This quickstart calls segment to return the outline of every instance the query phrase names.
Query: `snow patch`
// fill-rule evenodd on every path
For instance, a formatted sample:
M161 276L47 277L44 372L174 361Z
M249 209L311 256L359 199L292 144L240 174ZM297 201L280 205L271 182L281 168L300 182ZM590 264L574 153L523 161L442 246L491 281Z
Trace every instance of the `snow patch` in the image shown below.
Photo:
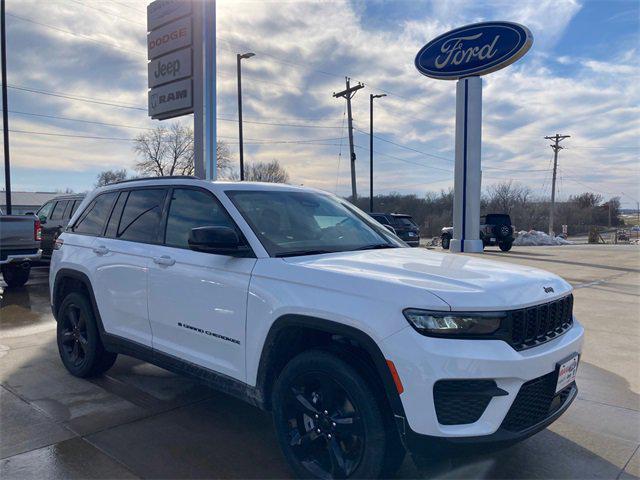
M517 236L512 245L521 246L540 246L563 245L573 244L571 242L559 236L553 237L541 231L530 230L532 231L519 231Z

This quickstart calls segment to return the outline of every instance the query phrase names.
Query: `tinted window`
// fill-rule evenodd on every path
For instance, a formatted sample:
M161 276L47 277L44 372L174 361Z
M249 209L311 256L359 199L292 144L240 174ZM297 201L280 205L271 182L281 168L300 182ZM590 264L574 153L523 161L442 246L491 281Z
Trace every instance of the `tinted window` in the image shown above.
M384 225L388 225L390 224L386 216L378 214L375 214L371 215L374 219Z
M222 226L236 228L224 209L212 195L201 190L183 189L174 189L168 214L165 241L166 245L184 248L188 248L188 241L189 233L192 228L204 226Z
M92 201L72 228L73 232L91 235L98 235L102 234L104 226L114 200L117 194L116 192L101 194Z
M71 211L70 216L74 216L73 215L82 201L80 198L79 200L75 200L73 203Z
M58 220L63 218L63 213L68 203L68 201L58 201L55 206L50 216L51 221L52 220Z
M506 225L511 226L510 215L492 214L488 214L485 218L485 223L491 225Z
M38 210L37 215L39 218L41 222L46 222L49 217L54 205L54 202L50 201L44 205Z
M413 220L411 218L407 217L394 217L395 221L398 226L407 227L415 227L417 226Z
M70 200L71 201L68 201L63 214L63 218L64 220L68 220L70 218L71 214L72 207L74 202Z
M110 217L105 234L106 237L115 237L118 230L119 223L121 218L123 208L127 200L129 194L128 190L120 193Z
M160 224L162 208L166 190L164 189L144 189L142 190L134 190L129 193L119 224L117 231L117 238L124 240L143 242L154 242L157 240L158 228Z

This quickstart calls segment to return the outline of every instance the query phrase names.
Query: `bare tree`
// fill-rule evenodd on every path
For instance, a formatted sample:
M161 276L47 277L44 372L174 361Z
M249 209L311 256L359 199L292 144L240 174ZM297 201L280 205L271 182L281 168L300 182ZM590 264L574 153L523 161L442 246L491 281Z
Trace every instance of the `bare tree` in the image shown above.
M135 166L136 170L143 176L193 175L195 171L194 162L194 143L193 130L179 123L173 123L169 127L159 126L148 132L140 134L135 140L134 149L140 159ZM230 168L231 161L228 146L222 142L218 142L217 149L218 168L222 173Z
M249 181L254 181L274 183L289 183L289 174L280 164L277 159L270 162L258 162L249 164L245 168L245 179ZM237 179L237 173L231 176L235 179Z
M99 187L114 183L120 181L126 180L127 176L127 172L125 168L120 170L106 170L98 174L96 183L95 184L95 188Z

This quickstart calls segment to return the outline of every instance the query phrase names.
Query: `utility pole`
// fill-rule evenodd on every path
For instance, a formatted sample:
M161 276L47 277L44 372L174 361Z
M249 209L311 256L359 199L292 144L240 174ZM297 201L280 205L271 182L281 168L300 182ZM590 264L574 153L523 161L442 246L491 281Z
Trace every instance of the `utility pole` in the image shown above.
M561 141L571 136L567 135L561 135L557 134L554 136L547 136L543 138L554 141L554 143L550 145L554 152L554 164L552 182L551 198L551 202L549 222L549 235L552 236L554 235L554 220L555 198L555 190L556 184L557 170L558 152L563 148L559 145Z
M370 191L369 210L372 214L374 210L373 199L373 139L373 100L377 98L381 98L386 96L386 94L382 94L376 95L370 94L370 158Z
M346 77L346 89L337 93L333 93L333 97L336 98L342 97L346 99L347 103L348 127L350 149L351 169L352 198L355 203L357 196L356 180L355 165L356 155L354 150L353 135L352 108L351 110L351 99L359 89L364 88L364 84L359 83L353 87L350 86L350 78Z
M9 143L8 118L7 72L6 49L6 33L5 10L5 0L0 0L0 14L1 42L0 40L1 58L2 95L3 115L4 156L5 180L6 208L6 215L12 215L11 193L10 170Z
M237 54L237 76L238 98L238 111L239 133L239 144L240 176L240 180L244 181L244 167L243 144L243 132L242 109L242 95L241 72L241 60L253 57L256 53L249 52L242 54Z

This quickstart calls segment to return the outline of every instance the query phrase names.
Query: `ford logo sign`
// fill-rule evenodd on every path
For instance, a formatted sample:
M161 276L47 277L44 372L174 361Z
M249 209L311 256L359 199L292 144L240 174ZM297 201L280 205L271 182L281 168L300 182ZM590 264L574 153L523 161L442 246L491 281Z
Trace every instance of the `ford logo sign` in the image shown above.
M525 26L510 22L483 22L458 28L441 35L424 46L418 53L415 60L416 68L424 75L438 79L451 80L469 76L474 76L487 74L508 66L523 56L530 48L533 42L532 34Z

